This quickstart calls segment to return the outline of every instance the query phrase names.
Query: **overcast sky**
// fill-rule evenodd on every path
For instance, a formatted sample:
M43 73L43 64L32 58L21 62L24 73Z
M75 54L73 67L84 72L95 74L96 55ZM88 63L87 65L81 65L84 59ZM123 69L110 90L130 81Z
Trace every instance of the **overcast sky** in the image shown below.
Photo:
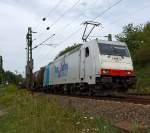
M35 38L37 39L33 42L33 46L38 44L53 34L57 34L53 38L49 40L46 44L58 44L56 47L42 46L38 48L33 51L34 65L34 70L36 70L52 61L59 51L63 49L67 46L77 42L82 42L81 38L83 31L84 26L80 24L87 20L94 20L96 16L100 15L101 13L112 5L119 0L0 0L0 53L3 57L4 63L4 69L9 70L14 72L16 70L21 74L25 71L26 57L26 53L25 49L26 45L26 39L25 37L29 26L33 28L31 29L39 33L33 35L33 39ZM149 16L150 8L150 0L122 0L119 4L115 6L110 10L95 20L103 24L99 27L92 34L102 36L112 33L114 35L119 33L122 31L122 27L129 23L140 24L144 24L150 20L150 14ZM42 21L42 17L47 17L46 21ZM50 26L50 30L46 30L46 26ZM76 34L73 33L77 30Z

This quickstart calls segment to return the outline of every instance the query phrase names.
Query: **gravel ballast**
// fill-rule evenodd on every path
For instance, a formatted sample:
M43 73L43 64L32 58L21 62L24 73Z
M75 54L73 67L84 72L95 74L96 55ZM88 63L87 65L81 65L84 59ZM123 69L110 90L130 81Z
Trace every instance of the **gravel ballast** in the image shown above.
M85 98L71 97L66 96L54 95L48 94L48 97L53 99L53 98L57 100L57 101L61 106L65 106L76 109L77 110L82 112L87 113L92 116L101 116L112 123L113 125L130 130L134 125L138 125L138 127L142 129L149 128L150 128L150 105L145 105L137 104L122 102L113 101L101 100L89 99Z

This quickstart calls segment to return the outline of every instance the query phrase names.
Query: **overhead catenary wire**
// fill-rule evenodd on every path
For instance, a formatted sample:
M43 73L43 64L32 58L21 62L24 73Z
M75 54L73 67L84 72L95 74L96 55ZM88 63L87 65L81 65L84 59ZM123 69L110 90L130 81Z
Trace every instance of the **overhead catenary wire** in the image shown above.
M74 33L70 34L71 35L67 37L73 38L71 37L78 33L81 29L82 28L78 28ZM65 39L58 43L57 45L61 44L67 41L68 39L69 38ZM48 53L43 57L42 58L42 59L46 57L49 53Z
M64 28L62 28L58 31L62 31L63 29L63 31L67 29L69 26L73 25L73 23L75 23L78 19L80 17L83 15L87 18L89 18L85 15L85 11L86 11L90 8L88 8L83 11L78 15L77 14L77 18L76 16L72 21L67 24L62 27ZM95 2L96 4L98 0L96 0L91 4L94 5L95 5Z
M145 10L146 8L150 7L150 4L147 4L141 8L136 9L135 11L130 13L130 14L124 16L122 16L119 18L109 23L110 25L111 23L111 25L123 20L128 19L126 18L130 16L129 15L131 16L130 17L140 12L141 11Z
M110 10L114 7L116 6L124 0L120 0L114 3L114 4L110 6L105 10L96 16L93 20L95 20L100 17L104 14Z
M32 48L33 49L34 49L40 46L41 45L42 45L50 39L56 35L54 34L50 36L46 39L37 45Z
M76 2L68 9L55 20L49 27L51 29L55 24L56 26L56 22L57 23L70 11L76 6L77 6L77 4L82 0L79 0ZM39 36L40 36L44 33L44 29L39 35L37 38L39 38Z
M65 39L60 42L60 44L61 44L69 40L70 39L82 29L80 28L79 27L76 31L71 34Z
M120 0L115 3L112 6L108 7L107 9L100 14L94 18L94 21L97 18L103 15L103 14L106 13L106 11L109 11L111 8L113 8L114 6L118 5L120 2L124 0ZM61 41L61 43L64 43L65 41L69 40L72 36L74 36L76 33L78 33L80 30L79 29L67 37L66 39L64 39L63 41ZM142 10L149 7L150 6L150 4L147 5L146 3L146 6L143 7L139 9L134 11L133 13L132 13L130 15L133 14L134 15L135 13L138 13L139 10ZM121 19L118 19L110 23L110 24L113 24L119 21L122 21L123 19L126 19L126 17L122 17ZM128 16L127 14L126 16ZM67 39L68 38L68 39Z
M58 9L59 5L65 0L59 0L57 4L50 10L46 16L47 19L50 15L51 14L56 10L57 7Z
M59 20L60 22L60 18L61 19L70 11L82 0L78 0L77 2L72 5L74 6L72 6L60 16L50 25L50 27L51 29L53 25L54 26Z
M56 3L57 4L53 6L55 7L52 7L44 18L46 19L44 20L43 19L42 17L41 20L37 25L35 28L36 30L39 26L40 28L40 26L42 23L44 21L48 18L48 15L49 17L51 13L52 14L59 6L64 0L60 0Z
M84 15L84 12L82 12L74 19L71 22L65 25L60 31L62 31L65 26L65 30L68 27L73 24L74 21L75 22L77 20L77 18L79 18L81 16ZM69 10L73 8L81 1L79 0L71 8L67 9ZM92 5L95 5L96 2L97 2L98 0L96 0L92 3ZM59 18L61 19L62 15L56 20L59 21ZM56 24L56 23L53 23L50 27L50 28L53 26L53 24ZM75 31L79 32L80 30L79 29ZM74 35L75 33L72 34L68 36ZM42 32L39 36L44 33ZM84 17L89 18L87 16ZM85 11L88 10L87 8ZM67 39L64 39L67 40ZM65 12L64 13L65 13ZM65 14L64 14L65 15ZM62 42L62 41L61 41ZM63 42L64 42L64 41Z
M100 17L111 9L117 5L124 0L120 0L114 3L114 4L110 6L105 10L96 16L94 19L95 20ZM76 3L65 12L57 19L56 20L53 24L51 24L50 28L55 24L68 12L77 5L80 1L81 0L78 0ZM80 31L79 29L77 30L70 35L69 36L68 38L70 39L70 37L73 37L71 36L76 35L74 34ZM66 41L68 40L66 39L65 39ZM65 42L64 40L63 42ZM62 41L61 40L61 42L62 42Z
M114 4L110 6L99 14L95 17L92 19L95 20L103 15L114 7L118 5L119 3L123 1L124 0L120 0L114 3ZM64 43L65 42L71 38L73 37L71 36L73 36L80 31L80 28L74 32L65 39L62 41L60 41Z

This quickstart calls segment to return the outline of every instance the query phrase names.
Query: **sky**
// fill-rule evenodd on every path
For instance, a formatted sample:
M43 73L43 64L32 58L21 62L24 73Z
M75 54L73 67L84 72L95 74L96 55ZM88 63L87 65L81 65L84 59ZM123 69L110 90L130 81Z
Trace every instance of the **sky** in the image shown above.
M140 24L144 24L150 21L150 14L149 16L150 8L150 0L123 0L118 4L106 12L104 14L103 12L110 7L120 0L54 0L0 0L0 55L3 55L4 67L3 65L4 70L9 70L13 72L18 71L18 73L23 74L25 73L26 57L26 36L28 29L28 27L32 27L33 31L38 32L33 34L33 39L37 39L33 41L33 47L41 43L41 42L54 34L56 34L44 44L53 44L52 46L48 46L44 45L37 48L33 50L34 67L34 71L38 70L40 67L44 66L53 60L59 52L65 48L65 47L73 45L75 43L82 43L82 36L84 28L83 22L93 20L102 24L101 26L95 28L91 35L92 36L105 36L110 33L114 36L122 31L122 27L128 24L128 23L132 23L136 25ZM50 26L50 31L45 29ZM47 21L41 21L45 17ZM106 39L108 38L100 37L100 39ZM91 36L90 39L94 39ZM103 15L100 14L103 13Z

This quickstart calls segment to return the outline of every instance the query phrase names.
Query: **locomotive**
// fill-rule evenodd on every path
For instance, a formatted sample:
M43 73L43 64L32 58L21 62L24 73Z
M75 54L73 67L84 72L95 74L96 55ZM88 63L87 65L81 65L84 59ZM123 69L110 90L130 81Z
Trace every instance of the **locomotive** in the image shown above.
M114 93L121 92L126 92L129 88L133 88L136 82L136 77L134 72L132 60L127 46L125 43L116 41L107 41L96 39L86 42L85 42L78 47L67 53L57 58L44 67L38 71L34 73L34 88L39 89L46 91L50 91L55 93L78 94L87 93L85 94L92 95L96 94L103 95L110 95Z

